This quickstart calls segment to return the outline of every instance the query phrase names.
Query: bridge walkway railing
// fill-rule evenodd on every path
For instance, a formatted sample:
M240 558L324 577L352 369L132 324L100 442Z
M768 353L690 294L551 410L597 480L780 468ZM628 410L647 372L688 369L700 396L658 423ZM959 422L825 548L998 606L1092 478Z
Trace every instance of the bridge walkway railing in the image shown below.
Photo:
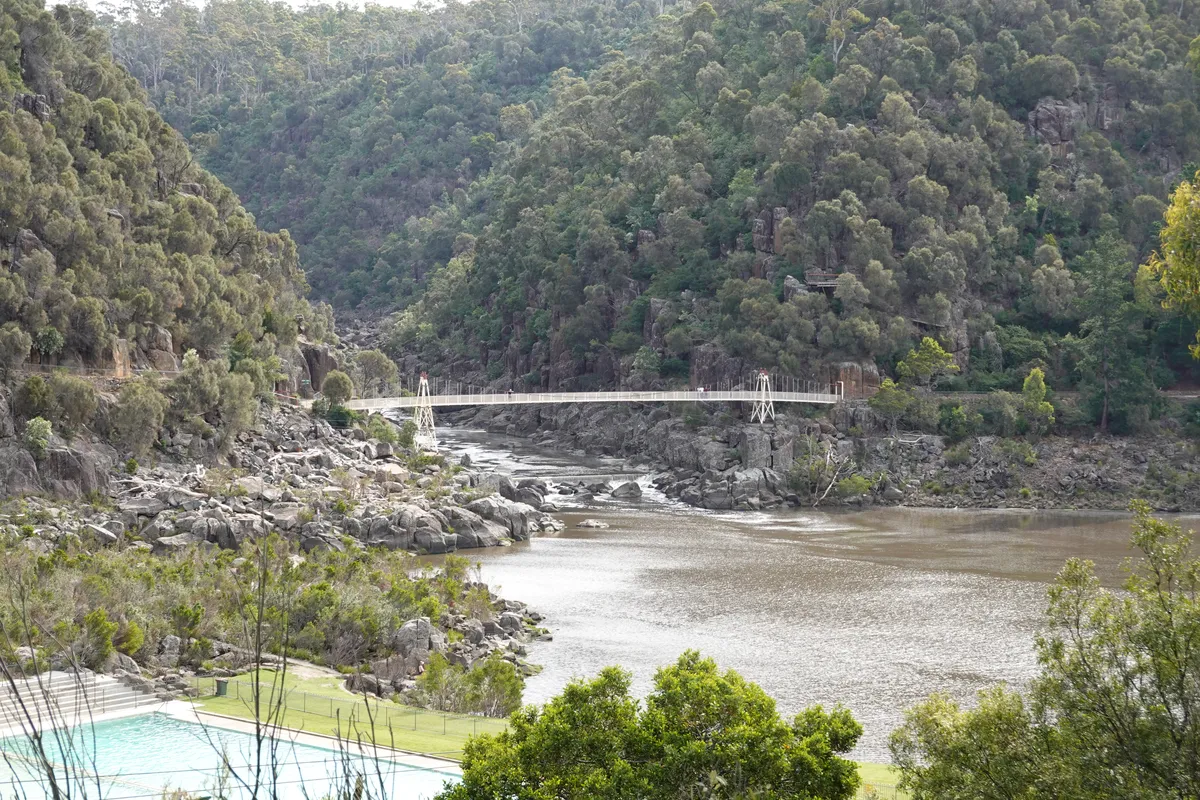
M716 391L691 391L654 392L648 391L497 393L429 395L429 405L435 407L535 404L584 403L740 402L754 402L762 398L758 392L750 390ZM826 392L772 392L771 399L776 403L834 404L843 399L835 386ZM348 401L345 406L354 410L377 410L415 407L419 399L413 395L381 398L359 398Z

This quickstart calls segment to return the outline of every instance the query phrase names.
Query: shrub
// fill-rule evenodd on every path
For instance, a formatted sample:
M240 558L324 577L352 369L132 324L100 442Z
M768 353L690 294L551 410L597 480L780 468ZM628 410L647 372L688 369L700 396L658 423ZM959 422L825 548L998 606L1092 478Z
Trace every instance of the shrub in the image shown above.
M982 423L983 419L979 413L965 409L962 405L946 403L941 405L939 411L938 430L952 442L958 442L974 434Z
M661 358L655 350L647 346L642 346L635 355L632 366L634 370L647 373L658 374L662 364Z
M406 449L411 449L413 446L417 427L414 421L409 419L402 424L397 435L397 443Z
M994 452L1014 465L1023 463L1027 466L1034 466L1037 462L1037 456L1035 451L1029 443L1017 440L1001 439L996 442L993 447Z
M325 417L329 423L337 427L348 427L353 424L355 417L354 412L340 405L332 405Z
M167 399L148 378L143 377L125 384L120 394L118 403L113 412L113 424L118 438L135 456L144 455L158 438L169 404Z
M37 458L41 458L47 449L52 432L51 423L42 417L35 417L26 424L23 438L26 448Z
M350 378L346 373L339 370L333 370L326 377L321 388L322 393L328 400L331 406L339 406L351 398L353 394L353 384Z
M311 412L314 416L321 417L326 417L330 410L330 403L325 397L318 397L313 400L311 407Z
M369 416L364 429L369 437L390 444L396 444L398 439L395 426L382 416L377 414Z
M139 468L139 464L136 458L131 457L125 462L124 469L127 474L132 475L136 474Z
M144 631L136 621L128 621L114 640L114 645L119 652L132 657L143 648L145 640Z
M16 322L9 322L0 327L0 368L6 373L28 359L32 344L32 337L20 328Z
M34 346L43 357L52 356L56 355L61 352L65 343L65 338L61 332L56 328L52 326L46 326L39 331L34 340Z
M33 375L26 378L16 392L13 398L13 411L19 418L30 419L34 417L50 417L54 415L54 394L46 380L39 375Z
M84 427L90 423L96 412L98 403L95 390L88 381L60 371L55 373L49 381L49 388L53 393L55 405L63 425L72 430Z
M97 608L85 615L83 622L83 661L90 668L98 670L114 651L113 637L119 627L118 623L110 621L106 611L102 608Z
M872 484L869 479L861 475L853 475L838 481L836 489L838 495L843 498L861 495L870 492Z
M502 658L498 651L493 651L482 663L477 665L467 673L465 681L465 701L463 710L480 713L492 717L506 717L520 708L524 684L524 679L515 666Z
M959 466L968 463L971 458L971 445L967 442L963 442L945 450L944 456L946 463L951 466Z

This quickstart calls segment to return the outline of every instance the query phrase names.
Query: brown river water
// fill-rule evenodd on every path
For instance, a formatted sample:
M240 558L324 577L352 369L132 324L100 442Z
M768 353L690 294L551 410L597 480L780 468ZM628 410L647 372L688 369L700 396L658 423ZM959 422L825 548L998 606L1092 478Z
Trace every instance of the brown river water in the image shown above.
M887 762L887 735L901 722L903 710L937 690L969 703L977 690L1001 681L1019 686L1037 671L1032 646L1044 607L1047 586L1068 557L1091 558L1106 585L1120 584L1130 525L1126 514L880 508L856 512L830 511L712 512L682 506L651 490L641 500L573 508L563 496L565 531L505 548L464 552L482 566L483 577L506 597L520 599L544 615L555 639L530 645L529 659L545 668L527 682L526 701L541 702L557 694L569 680L617 663L632 672L635 692L648 693L655 669L693 648L761 685L787 714L814 703L847 705L865 728L855 758ZM568 477L626 472L619 461L570 456L536 447L523 440L472 431L440 431L445 449L515 476ZM576 529L582 519L605 521L607 529Z

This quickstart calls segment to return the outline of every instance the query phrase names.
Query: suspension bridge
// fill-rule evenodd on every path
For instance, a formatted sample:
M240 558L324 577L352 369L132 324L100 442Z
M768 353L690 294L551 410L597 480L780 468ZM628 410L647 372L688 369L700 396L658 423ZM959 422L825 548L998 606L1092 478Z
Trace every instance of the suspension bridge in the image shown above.
M433 411L434 407L465 407L469 406L598 403L658 403L743 402L752 403L751 422L764 423L775 418L775 403L830 405L841 402L844 393L842 383L820 384L786 378L784 391L773 390L771 376L764 370L754 375L754 389L662 391L536 392L465 392L454 384L448 384L458 390L454 393L432 394L427 374L422 373L416 395L352 399L343 404L350 410L382 412L411 409L413 421L417 428L414 441L420 448L437 451L437 442Z

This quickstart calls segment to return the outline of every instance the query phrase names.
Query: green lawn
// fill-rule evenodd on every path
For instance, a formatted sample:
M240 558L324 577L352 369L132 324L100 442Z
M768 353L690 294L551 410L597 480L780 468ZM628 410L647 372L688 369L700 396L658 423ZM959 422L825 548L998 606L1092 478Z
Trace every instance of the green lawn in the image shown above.
M383 701L371 701L369 707L365 701L342 688L340 676L322 676L302 678L289 674L284 681L283 703L285 708L280 723L285 727L314 733L360 739L403 750L458 760L468 737L481 733L497 733L507 728L506 720L466 715L445 714ZM197 708L203 711L248 719L255 719L251 675L243 675L230 680L228 697L212 697L215 681L202 678L200 686L203 696L195 701ZM265 671L260 677L263 687L259 704L269 706L268 697L272 675Z
M355 731L350 738L360 738L398 749L458 760L468 737L478 733L497 733L507 728L506 720L474 716L445 714L383 701L372 701L370 705L371 724L365 700L344 690L342 677L337 675L299 676L290 672L284 680L286 710L281 721L285 727L321 734L346 736L352 724ZM248 719L254 719L251 689L254 677L244 674L230 680L229 697L213 697L214 679L199 679L199 686L204 696L194 702L203 711ZM882 800L905 800L909 795L894 789L898 777L888 764L860 762L859 771L863 781L858 797ZM264 684L263 703L274 674L264 670L259 679Z
M899 777L890 765L866 762L859 762L859 773L863 783L857 796L861 798L878 798L878 800L906 800L910 795L895 788Z

